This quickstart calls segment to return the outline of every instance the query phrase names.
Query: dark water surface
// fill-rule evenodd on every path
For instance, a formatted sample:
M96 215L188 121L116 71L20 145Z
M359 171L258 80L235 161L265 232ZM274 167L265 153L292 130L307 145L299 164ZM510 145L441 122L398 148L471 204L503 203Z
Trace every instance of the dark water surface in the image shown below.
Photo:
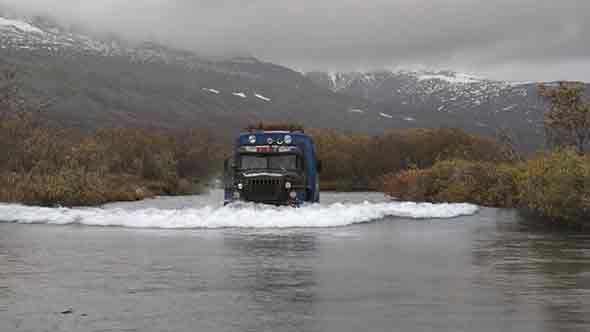
M534 229L519 221L519 217L511 211L482 209L476 215L451 219L427 220L388 218L374 222L336 228L270 229L165 230L83 226L27 225L0 223L0 331L405 331L590 331L590 236ZM333 200L353 199L344 194L327 197Z

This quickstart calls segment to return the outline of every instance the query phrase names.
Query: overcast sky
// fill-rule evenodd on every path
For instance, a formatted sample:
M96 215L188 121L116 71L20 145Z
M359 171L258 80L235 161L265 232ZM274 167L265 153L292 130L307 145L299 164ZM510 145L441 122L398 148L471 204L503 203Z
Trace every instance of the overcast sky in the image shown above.
M419 66L460 70L494 78L518 80L550 80L565 79L590 81L590 0L0 0L4 4L32 14L48 14L71 23L82 23L100 31L120 33L127 37L137 39L150 39L208 54L250 54L262 59L290 66L302 70L353 70L386 67L412 67Z

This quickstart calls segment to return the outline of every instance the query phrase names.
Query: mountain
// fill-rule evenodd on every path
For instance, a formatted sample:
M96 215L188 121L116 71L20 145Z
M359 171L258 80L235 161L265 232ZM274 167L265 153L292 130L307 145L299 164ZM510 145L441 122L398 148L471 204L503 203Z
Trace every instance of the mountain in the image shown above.
M0 63L18 67L25 92L51 100L51 105L45 114L70 126L89 128L121 125L166 128L212 128L228 135L250 123L262 120L299 122L308 127L321 128L335 128L377 134L386 130L416 127L455 127L474 133L493 136L502 128L511 132L523 150L531 151L541 146L543 139L543 115L549 105L538 96L538 83L496 81L450 71L377 70L365 72L335 73L316 72L302 73L248 56L232 57L209 57L152 42L132 43L113 36L97 35L78 27L65 27L47 18L11 16L0 11Z
M170 128L196 127L235 130L255 121L297 121L307 126L337 128L370 132L386 129L374 119L360 119L348 111L357 108L368 108L370 104L366 99L341 94L319 87L303 75L288 68L248 57L217 58L201 56L192 52L178 50L151 42L135 44L111 37L97 36L79 29L66 28L44 18L18 18L0 15L0 63L17 67L26 92L49 99L52 103L46 114L69 125L84 128L125 125Z
M377 70L379 71L343 73L310 72L305 75L319 86L339 93L370 100L384 121L397 121L404 120L423 127L450 126L459 127L468 131L492 136L499 130L506 130L512 133L523 149L531 150L540 146L543 141L543 116L548 107L547 102L539 97L538 87L540 83L530 82L513 82L492 80L450 71Z

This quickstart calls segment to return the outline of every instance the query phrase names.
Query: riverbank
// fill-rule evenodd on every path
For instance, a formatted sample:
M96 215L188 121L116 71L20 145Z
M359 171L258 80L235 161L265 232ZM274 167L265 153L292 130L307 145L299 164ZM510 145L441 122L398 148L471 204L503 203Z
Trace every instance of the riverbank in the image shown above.
M8 174L0 175L0 202L7 203L16 203L37 206L99 206L107 203L137 201L164 195L175 196L201 194L204 190L205 185L186 179L181 179L171 182L144 179L140 177L131 175L102 175L95 173L81 173L75 174L69 171L67 174L61 173L49 175L34 175Z
M579 227L590 227L590 157L580 155L570 148L545 153L526 161L511 163L499 163L457 160L442 161L429 168L407 170L399 173L386 175L383 179L382 191L390 195L404 200L438 202L467 202L484 206L507 208L517 208L526 213L536 215L547 221Z
M56 124L47 124L36 114L28 112L6 114L0 126L0 201L43 206L95 206L116 201L132 201L160 195L197 194L203 185L219 170L224 154L223 146L207 132L201 130L169 131L135 128L109 128L86 132L63 128Z

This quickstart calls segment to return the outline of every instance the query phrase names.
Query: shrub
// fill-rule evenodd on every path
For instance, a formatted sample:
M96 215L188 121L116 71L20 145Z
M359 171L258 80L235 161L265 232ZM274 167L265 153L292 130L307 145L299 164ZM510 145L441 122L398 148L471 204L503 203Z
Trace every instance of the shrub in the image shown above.
M20 114L16 116L8 116L6 121L0 123L0 157L0 201L49 206L55 205L73 206L99 205L110 201L135 200L158 194L179 194L194 193L200 190L199 183L205 182L215 171L220 162L221 153L213 153L207 148L200 148L201 142L209 142L206 134L193 131L188 136L180 133L168 134L140 129L116 129L100 130L91 135L66 131L33 121L33 114Z
M538 158L525 162L518 180L519 196L522 208L547 218L569 222L590 222L590 157L578 155L572 148L548 153Z
M425 170L412 169L396 174L389 174L384 177L382 190L392 196L404 200L439 202L470 202L481 205L496 207L511 207L516 205L518 194L516 183L517 167L503 163L498 165L488 162L479 162L460 160L449 160L436 163L433 167Z
M517 207L550 220L582 224L590 224L590 156L580 156L573 148L547 153L530 160L514 164L453 160L441 161L427 169L413 169L387 175L382 178L382 191L401 200L440 202L468 202L485 206L510 208Z
M386 175L382 177L382 185L381 190L391 196L401 200L420 201L428 201L429 199L427 192L425 180L431 178L431 169L421 170L414 168L396 174L392 173Z
M154 195L144 186L144 182L137 178L121 176L109 176L105 177L97 173L92 172L88 173L82 170L65 169L55 174L42 175L3 174L0 178L0 201L41 206L95 206L114 201L131 201L144 199Z
M433 166L437 161L453 159L461 159L479 161L504 161L504 154L500 145L492 140L471 135L457 129L410 129L404 130L392 131L380 136L371 137L366 135L347 133L333 130L311 131L317 146L319 158L324 161L324 172L321 178L323 184L329 184L333 187L360 188L372 189L380 187L380 178L386 174L399 172L414 167L423 169Z

